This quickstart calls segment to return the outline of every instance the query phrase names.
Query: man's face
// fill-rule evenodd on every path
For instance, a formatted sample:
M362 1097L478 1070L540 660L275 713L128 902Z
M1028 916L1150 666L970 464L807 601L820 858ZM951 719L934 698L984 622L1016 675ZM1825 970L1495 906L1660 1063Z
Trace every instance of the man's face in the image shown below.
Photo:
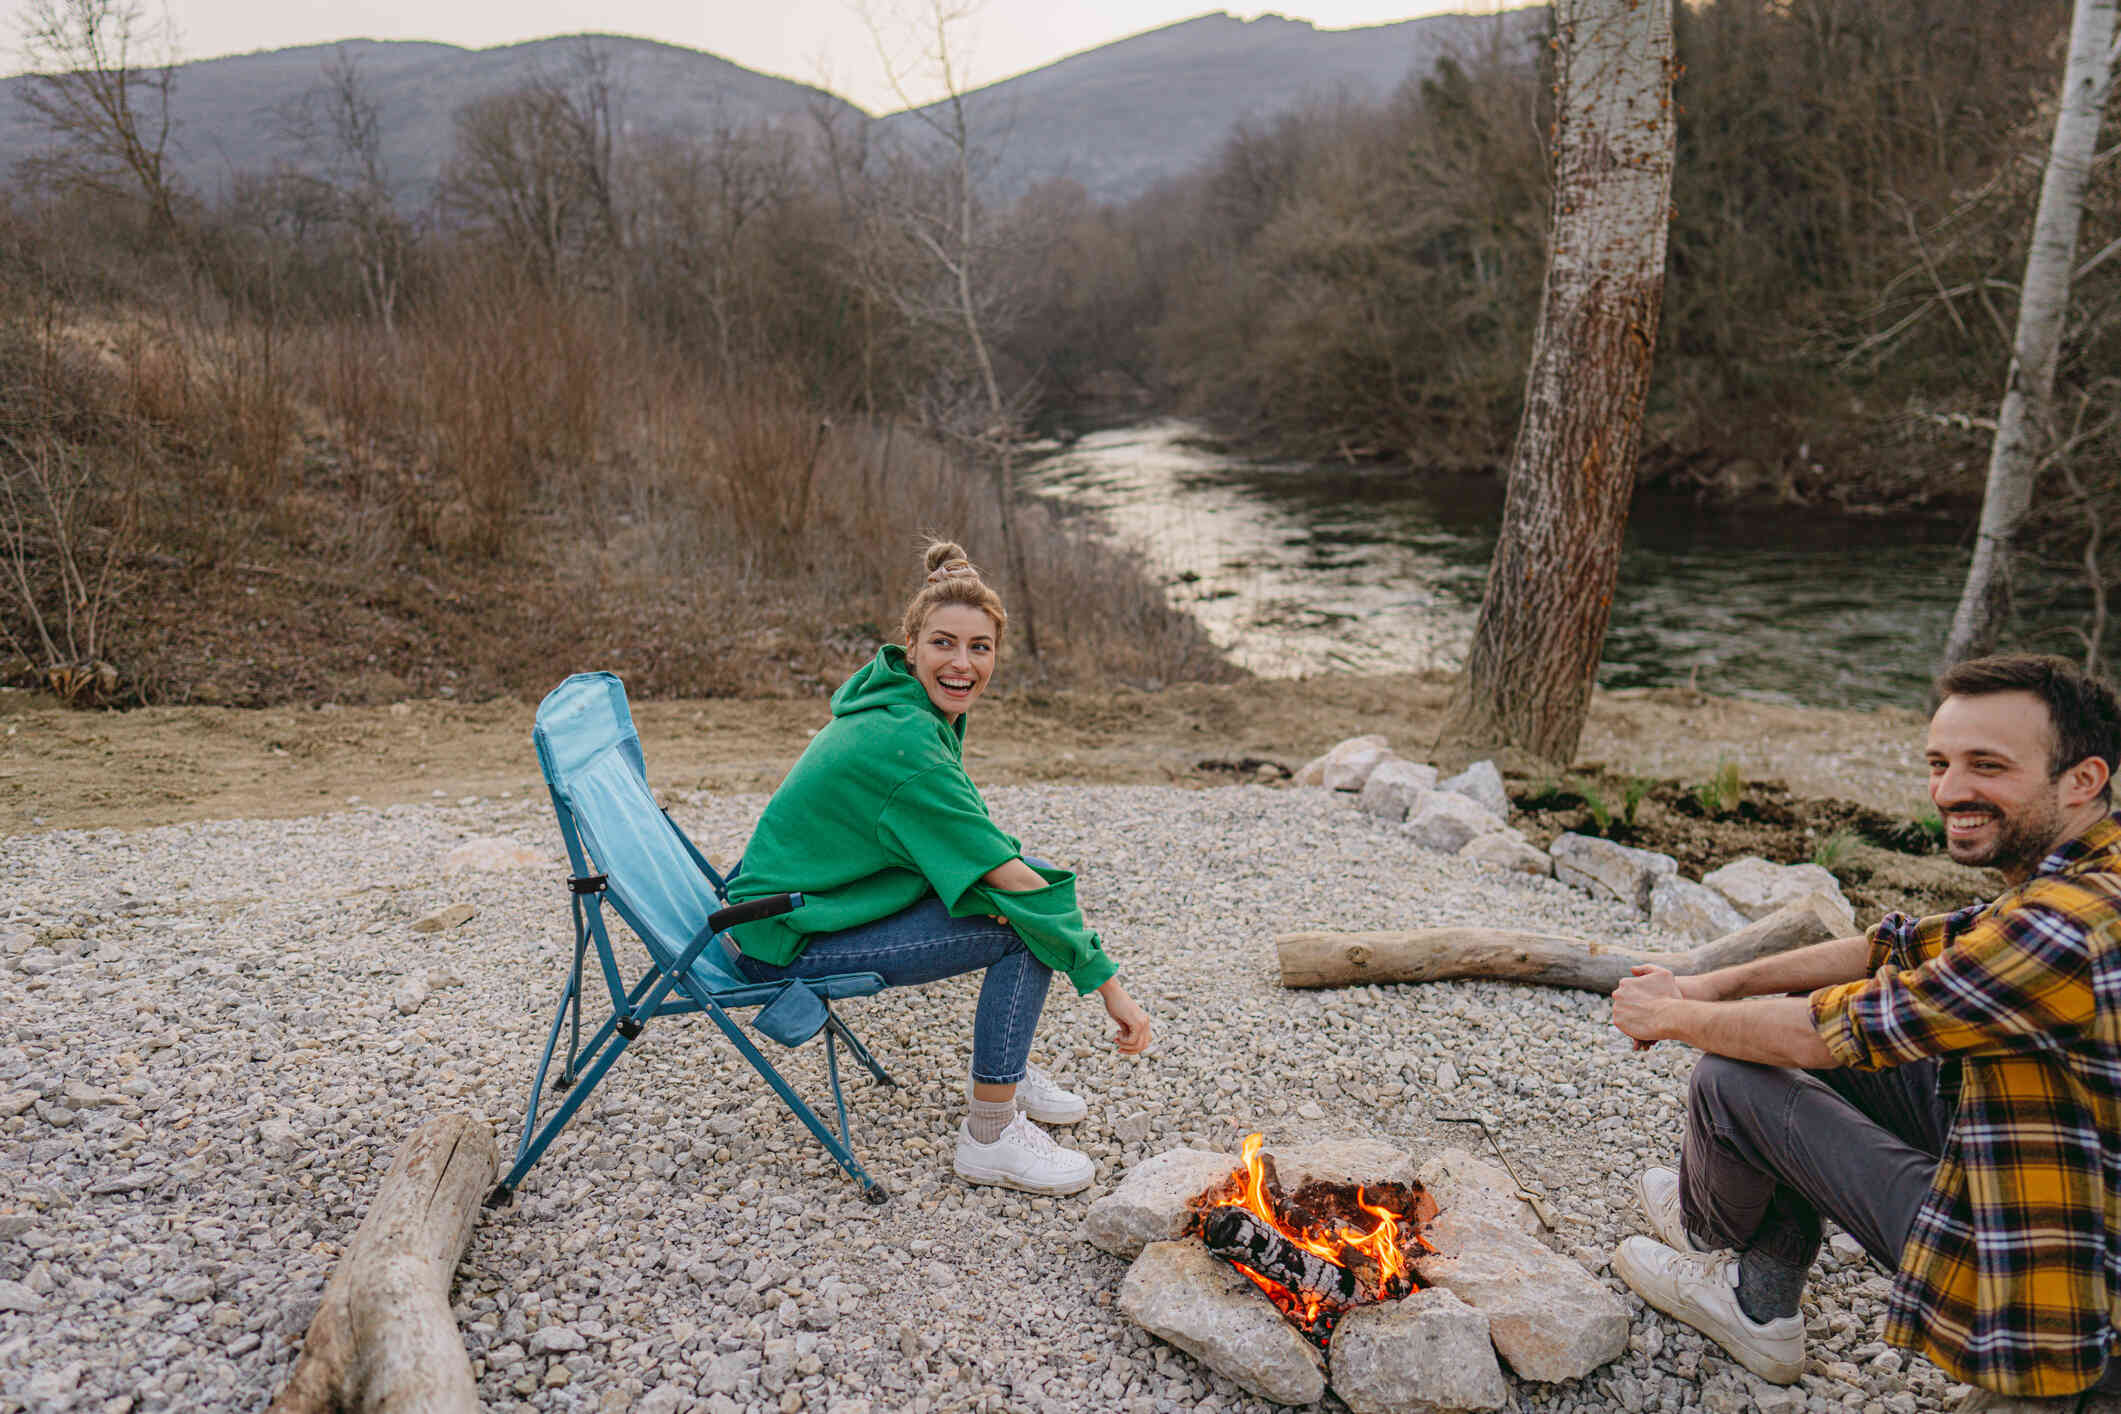
M2052 728L2045 704L2030 692L2009 692L1945 698L1931 720L1927 742L1930 795L1945 823L1948 852L1959 864L1996 867L2014 882L2023 881L2068 833L2062 778L2049 775Z

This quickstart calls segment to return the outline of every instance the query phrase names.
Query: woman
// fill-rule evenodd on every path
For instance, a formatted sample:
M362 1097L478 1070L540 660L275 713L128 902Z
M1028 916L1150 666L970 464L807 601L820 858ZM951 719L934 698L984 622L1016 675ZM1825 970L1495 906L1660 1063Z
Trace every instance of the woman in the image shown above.
M1033 1121L1067 1125L1084 1117L1085 1103L1027 1061L1052 973L1063 972L1080 995L1096 991L1118 1029L1113 1044L1122 1055L1140 1054L1150 1041L1150 1020L1126 992L1075 902L1074 875L1022 857L1020 843L996 827L961 763L966 714L989 684L1006 615L999 599L954 543L934 542L925 553L926 581L905 609L902 645L886 644L832 696L833 721L816 735L764 810L729 889L732 902L793 890L806 896L801 909L734 928L735 964L752 981L874 971L892 986L923 984L978 969L986 971L974 1019L968 1114L958 1132L953 1169L967 1181L1047 1194L1077 1193L1091 1182L1094 1166L1088 1156L1061 1147Z

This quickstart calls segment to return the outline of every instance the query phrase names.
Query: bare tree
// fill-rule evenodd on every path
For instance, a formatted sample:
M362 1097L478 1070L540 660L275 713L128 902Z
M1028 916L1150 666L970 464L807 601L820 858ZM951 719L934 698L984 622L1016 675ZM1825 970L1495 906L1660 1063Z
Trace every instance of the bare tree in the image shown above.
M442 175L441 198L446 211L493 234L542 280L556 280L566 268L587 267L587 257L615 252L622 245L613 168L615 96L607 61L601 51L585 45L562 75L540 75L508 91L473 100L456 114L456 148Z
M1553 10L1559 61L1554 194L1546 277L1519 432L1509 468L1504 517L1467 663L1442 735L1455 746L1515 746L1546 762L1568 762L1579 741L1606 633L1640 442L1641 421L1661 308L1674 148L1672 0L1557 0Z
M884 296L912 321L954 333L970 363L970 388L954 388L946 378L927 390L927 421L994 465L1004 554L1023 625L1025 648L1035 659L1039 652L1035 609L1016 529L1016 449L1022 433L1028 388L1005 393L994 355L992 329L1005 315L1006 290L988 268L1006 239L979 196L982 155L968 107L960 34L979 9L978 0L927 0L918 27L924 64L945 96L932 104L916 105L905 86L906 68L893 57L882 17L866 3L860 8L895 93L927 130L938 160L899 158L884 186L871 193L891 215L897 236L913 245L926 277L879 281Z
M24 160L24 176L138 197L146 205L151 230L173 239L180 234L176 211L178 189L165 161L172 132L171 101L175 83L175 42L167 23L151 25L137 0L27 0L17 20L19 54L26 76L19 96L32 121L54 141L55 148Z
M363 293L372 313L390 334L395 332L395 315L411 245L411 231L397 209L382 148L380 109L361 75L356 54L341 45L324 60L319 84L280 113L283 130L303 151L325 193L325 210L348 231Z
M1991 452L1974 554L1944 649L1946 665L1992 652L2011 613L2011 554L2031 502L2034 485L2056 441L2054 386L2068 310L2086 189L2093 168L2102 118L2120 48L2115 41L2117 0L2076 0L2062 93L2027 258L2009 369Z

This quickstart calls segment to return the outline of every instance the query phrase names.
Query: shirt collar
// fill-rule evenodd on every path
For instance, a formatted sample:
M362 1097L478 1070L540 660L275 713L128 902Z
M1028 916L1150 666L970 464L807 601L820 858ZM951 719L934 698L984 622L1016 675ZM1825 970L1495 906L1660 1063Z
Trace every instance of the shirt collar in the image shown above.
M2034 877L2067 873L2100 872L2121 872L2121 810L2096 821L2084 831L2059 845L2044 858L2035 870Z

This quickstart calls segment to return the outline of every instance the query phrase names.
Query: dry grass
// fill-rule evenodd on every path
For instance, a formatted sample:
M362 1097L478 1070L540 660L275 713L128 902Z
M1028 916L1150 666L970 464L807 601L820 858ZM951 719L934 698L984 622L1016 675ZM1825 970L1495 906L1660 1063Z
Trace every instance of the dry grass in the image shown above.
M6 355L14 430L39 429L100 487L85 535L113 546L118 505L137 507L137 553L124 567L148 577L137 596L116 576L99 609L99 634L122 677L119 700L357 701L430 691L533 696L567 670L613 665L645 695L811 692L829 687L889 631L914 584L925 533L961 540L1001 586L1017 582L1001 558L1001 509L990 473L885 420L824 413L792 369L770 365L717 381L597 304L492 282L455 287L391 335L354 322L285 329L115 319L98 339L29 337L18 317ZM1233 677L1193 620L1171 609L1141 568L1035 502L1014 507L1023 576L1040 621L1042 658L1012 654L1012 682L1063 686ZM34 629L20 595L0 609L18 640ZM44 609L70 601L56 580L36 592Z

